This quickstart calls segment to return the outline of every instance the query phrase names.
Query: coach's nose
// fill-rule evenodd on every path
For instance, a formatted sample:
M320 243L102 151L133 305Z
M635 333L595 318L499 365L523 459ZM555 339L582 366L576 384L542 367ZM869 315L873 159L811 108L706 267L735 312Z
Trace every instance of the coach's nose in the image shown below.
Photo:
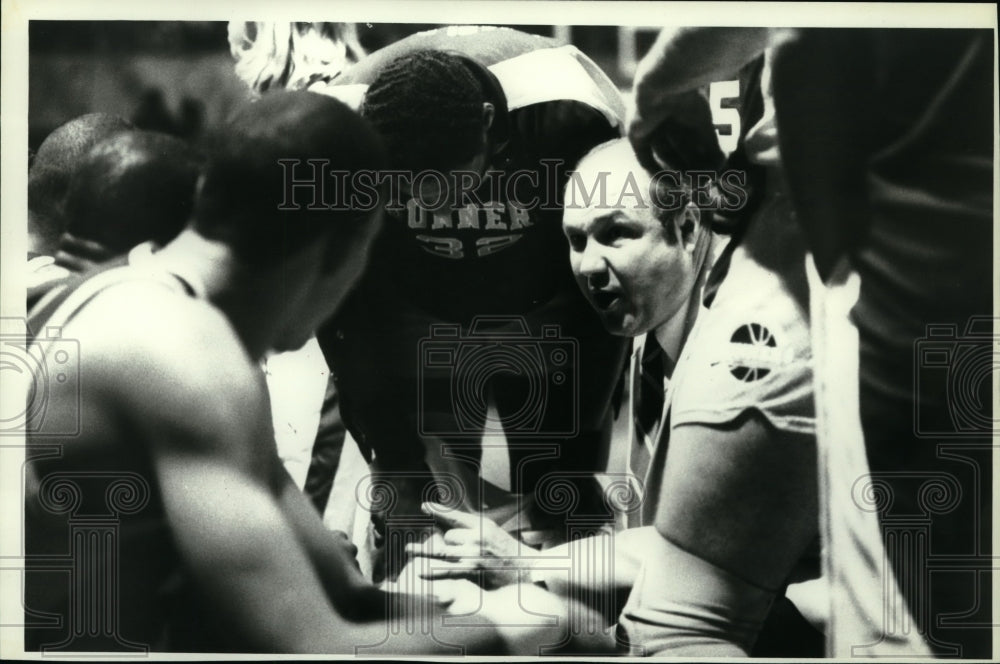
M586 244L580 255L578 272L580 276L592 287L600 288L607 284L608 280L608 266L600 247L599 243L591 241Z

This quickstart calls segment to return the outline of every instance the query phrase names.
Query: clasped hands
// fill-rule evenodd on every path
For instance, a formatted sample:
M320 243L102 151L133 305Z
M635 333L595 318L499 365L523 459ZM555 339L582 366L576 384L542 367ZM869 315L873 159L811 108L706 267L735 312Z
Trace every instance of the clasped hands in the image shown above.
M527 604L541 615L565 615L566 609L564 601L529 582L533 559L532 550L490 519L480 514L455 511L437 503L422 503L421 510L435 519L436 532L421 543L409 543L405 550L409 560L396 581L387 590L429 594L438 606L453 615L477 615L503 623Z
M494 589L528 580L532 558L530 549L490 519L480 514L455 511L436 503L424 503L420 506L423 512L433 517L440 531L420 543L409 543L405 553L412 559L408 566L421 578L432 580L447 579L468 579L487 589Z

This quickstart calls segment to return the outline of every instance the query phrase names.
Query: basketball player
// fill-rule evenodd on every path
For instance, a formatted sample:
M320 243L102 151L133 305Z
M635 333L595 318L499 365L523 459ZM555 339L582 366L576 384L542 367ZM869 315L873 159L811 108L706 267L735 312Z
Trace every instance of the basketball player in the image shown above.
M270 94L236 114L201 182L191 225L159 251L91 273L49 293L30 314L33 348L68 380L47 382L48 408L29 440L26 548L29 565L25 603L30 615L59 615L63 622L38 624L25 630L27 647L51 654L63 650L147 650L346 653L381 644L384 652L506 652L527 644L521 627L503 636L489 625L500 616L487 608L485 629L438 626L433 633L399 638L386 622L417 612L433 621L437 610L416 599L383 595L360 575L347 542L330 534L281 467L274 450L266 387L257 362L268 349L285 350L301 347L324 317L339 306L362 270L379 222L378 212L277 210L285 189L279 159L325 158L345 170L382 167L384 151L369 126L339 102L306 92ZM66 353L68 339L80 353Z
M432 479L456 480L457 507L486 511L505 528L538 546L565 540L565 515L538 508L530 494L544 475L561 471L581 494L581 512L607 512L591 473L603 467L612 393L624 360L625 343L608 335L571 280L560 223L565 172L591 147L621 133L623 106L617 90L591 61L571 46L513 30L458 26L416 34L375 52L318 91L354 100L388 143L391 167L405 172L373 256L371 270L342 314L318 335L337 380L344 419L358 443L374 457L373 468L394 487L394 516L418 516ZM422 342L452 345L455 364L429 364L431 356L421 356ZM389 573L394 575L403 561L401 547L390 552ZM474 355L483 339L495 351ZM572 350L554 354L561 366L549 357L558 344Z
M182 140L160 133L134 130L115 134L96 144L81 160L71 177L62 214L66 218L67 228L60 238L54 262L28 290L28 309L39 297L71 273L79 273L131 251L148 253L178 235L190 218L202 156ZM288 452L297 430L303 429L302 437L310 447L315 435L301 420L308 420L309 400L302 398L306 381L320 379L320 395L325 382L325 374L315 370L315 363L324 361L314 339L302 351L268 357L264 362L269 387L278 452L296 483L301 487L308 464L308 453L296 455ZM304 358L310 365L289 380L299 382L290 390L274 384L287 373L286 367L293 358ZM306 417L297 415L306 409Z
M995 36L991 30L836 30L801 30L776 50L774 76L780 144L800 222L809 241L813 336L817 359L820 463L824 513L824 573L830 584L828 655L835 657L989 657L994 653L991 602L995 564L991 562L993 447L997 419L990 378L996 375L995 280Z
M150 241L161 244L179 234L190 217L196 180L200 172L202 157L183 141L166 135L136 130L117 133L99 142L81 158L70 179L60 213L65 219L66 228L59 239L54 260L47 269L33 272L27 292L27 305L29 310L42 295L71 274L80 273L126 252L141 242Z
M67 229L60 241L57 263L79 273L89 265L73 252L84 241L99 244L107 255L118 256L146 240L162 245L178 235L190 217L194 201L195 184L200 173L202 156L182 140L167 135L144 131L132 131L117 134L100 142L90 150L72 176L66 197L65 210Z
M94 113L81 116L62 125L49 134L38 148L30 163L28 187L29 209L29 254L53 255L61 233L65 229L62 208L72 174L90 149L98 142L115 133L132 129L132 125L124 119L104 113Z
M274 415L276 441L279 455L296 484L305 490L320 511L324 511L333 484L335 469L339 468L345 433L337 406L338 397L317 341L312 338L302 349L268 356L264 362ZM314 22L230 21L227 26L229 48L235 60L235 73L248 87L253 98L274 90L301 90L334 78L345 68L365 55L353 23ZM310 460L314 455L318 460L310 474Z
M91 148L101 140L116 133L131 130L133 126L122 118L104 113L94 113L81 116L62 125L47 136L30 162L28 180L28 272L27 283L29 300L36 293L44 291L47 285L67 276L66 269L55 265L55 257L61 237L67 224L64 212L65 200L71 177ZM81 260L92 257L101 261L111 256L93 243L77 243L77 253Z

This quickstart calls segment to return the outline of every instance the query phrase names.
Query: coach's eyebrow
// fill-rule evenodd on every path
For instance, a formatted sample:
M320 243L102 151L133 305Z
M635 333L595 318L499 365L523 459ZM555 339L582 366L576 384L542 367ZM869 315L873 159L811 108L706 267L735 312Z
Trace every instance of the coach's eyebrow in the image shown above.
M612 211L594 218L593 223L598 226L602 226L610 224L615 222L617 218L621 211L616 210L612 210Z
M572 230L584 232L592 232L596 229L602 228L614 222L614 218L617 213L616 211L611 211L605 214L585 220L582 227L574 227L570 225L564 225L564 231L568 233Z

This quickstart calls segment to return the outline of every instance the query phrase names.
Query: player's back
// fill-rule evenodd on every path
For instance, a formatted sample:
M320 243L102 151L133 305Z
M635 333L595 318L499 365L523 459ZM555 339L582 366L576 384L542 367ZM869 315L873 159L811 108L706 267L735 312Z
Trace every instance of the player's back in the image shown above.
M173 278L119 265L71 280L39 302L28 322L36 341L32 349L47 370L45 413L29 438L25 508L27 564L25 603L30 612L58 617L56 625L37 618L25 634L25 649L130 651L219 649L220 645L210 617L193 598L191 581L184 572L167 517L158 479L158 460L170 442L199 445L197 428L177 427L184 415L177 412L197 399L207 409L235 411L223 387L206 392L202 367L215 365L212 356L231 360L243 351L224 346L239 343L217 310L193 297ZM226 453L226 460L253 473L252 465Z

